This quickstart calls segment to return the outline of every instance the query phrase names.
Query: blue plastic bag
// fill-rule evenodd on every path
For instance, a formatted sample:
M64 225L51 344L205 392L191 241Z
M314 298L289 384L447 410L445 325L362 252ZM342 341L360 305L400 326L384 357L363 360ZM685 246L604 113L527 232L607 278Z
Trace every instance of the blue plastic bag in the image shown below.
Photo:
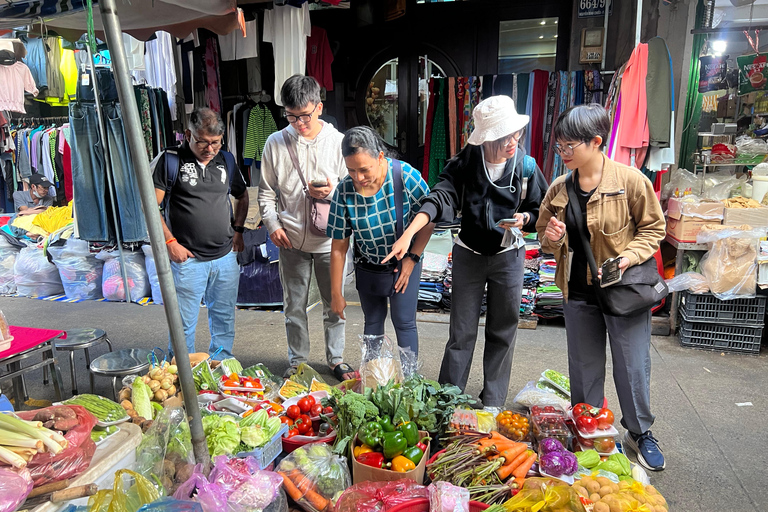
M144 505L137 512L203 512L202 506L197 502L185 500L179 500L171 498L163 498L163 499Z

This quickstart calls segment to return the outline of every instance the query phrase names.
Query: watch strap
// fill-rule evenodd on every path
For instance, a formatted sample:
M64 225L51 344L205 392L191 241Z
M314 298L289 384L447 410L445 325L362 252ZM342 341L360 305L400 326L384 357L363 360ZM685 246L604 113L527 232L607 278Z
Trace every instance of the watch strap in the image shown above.
M411 252L407 252L405 255L405 256L410 258L416 262L417 263L421 261L421 256Z

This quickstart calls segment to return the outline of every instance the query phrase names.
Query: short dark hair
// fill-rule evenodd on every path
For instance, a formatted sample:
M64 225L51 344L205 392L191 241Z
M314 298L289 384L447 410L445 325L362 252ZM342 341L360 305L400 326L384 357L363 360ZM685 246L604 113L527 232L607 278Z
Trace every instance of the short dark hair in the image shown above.
M574 106L564 111L559 117L554 129L554 142L561 141L581 141L588 143L597 136L602 137L601 150L607 142L611 129L610 119L604 107L596 103Z
M351 156L359 153L364 152L373 158L377 158L381 152L387 153L386 147L384 141L376 131L370 127L366 126L359 126L348 129L342 141L342 153L343 157Z
M219 114L211 109L206 107L201 107L193 111L190 116L190 122L189 129L193 132L199 134L204 134L212 136L219 136L223 135L225 130L223 122Z
M310 103L317 105L322 101L320 91L320 86L315 78L298 74L292 76L285 81L281 89L281 98L283 106L290 109L300 109L306 106Z

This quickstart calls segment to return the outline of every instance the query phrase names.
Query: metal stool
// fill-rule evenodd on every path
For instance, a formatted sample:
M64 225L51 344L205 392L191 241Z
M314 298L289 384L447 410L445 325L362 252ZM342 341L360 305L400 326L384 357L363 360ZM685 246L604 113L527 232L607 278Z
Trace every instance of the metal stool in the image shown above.
M71 373L72 391L73 395L77 395L78 391L75 365L74 358L74 351L82 349L84 351L86 363L90 368L91 360L89 350L92 347L103 342L107 343L110 353L113 349L112 344L104 330L88 328L78 328L74 329L68 329L66 339L58 339L54 341L55 346L58 351L65 351L69 352L69 362ZM90 392L94 393L94 375L89 372L90 384Z
M98 357L90 363L90 371L92 374L104 376L112 378L112 384L113 398L117 400L116 382L118 377L122 377L133 374L139 374L149 369L150 364L148 358L150 351L143 349L124 349L105 354Z

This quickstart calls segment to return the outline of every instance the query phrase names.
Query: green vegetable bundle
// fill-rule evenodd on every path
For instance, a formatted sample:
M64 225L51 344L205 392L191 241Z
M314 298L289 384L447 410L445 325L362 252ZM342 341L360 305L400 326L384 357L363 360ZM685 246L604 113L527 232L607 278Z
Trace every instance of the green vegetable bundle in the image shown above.
M274 417L270 418L267 412L262 409L243 419L239 419L229 415L212 414L203 417L202 422L209 450L210 456L225 455L234 455L240 452L248 451L265 446L278 432L281 426L280 418Z

